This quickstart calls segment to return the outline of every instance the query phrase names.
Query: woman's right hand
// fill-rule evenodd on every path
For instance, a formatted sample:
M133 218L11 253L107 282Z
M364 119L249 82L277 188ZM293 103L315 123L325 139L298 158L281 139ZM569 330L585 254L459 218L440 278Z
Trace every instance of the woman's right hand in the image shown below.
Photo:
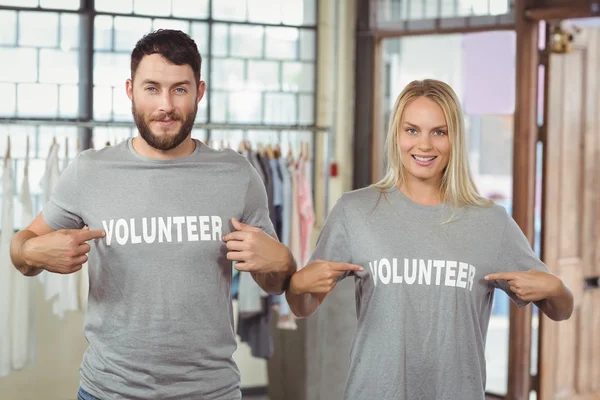
M329 293L336 285L339 277L347 271L363 271L363 267L354 264L316 260L298 271L293 275L290 284L289 291L294 294L315 293Z

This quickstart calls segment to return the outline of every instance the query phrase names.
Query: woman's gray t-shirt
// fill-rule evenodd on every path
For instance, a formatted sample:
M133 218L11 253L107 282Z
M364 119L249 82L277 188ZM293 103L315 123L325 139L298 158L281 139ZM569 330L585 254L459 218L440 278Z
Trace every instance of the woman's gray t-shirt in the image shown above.
M452 222L445 223L453 213L448 205L423 206L413 202L395 188L382 193L370 187L344 194L333 208L321 233L312 259L353 263L365 267L363 272L351 273L355 279L358 325L351 352L350 370L344 398L354 400L370 399L385 400L429 400L484 399L486 379L485 344L495 287L502 288L520 307L527 304L516 297L504 281L485 281L485 275L495 272L526 271L530 269L549 271L532 250L520 228L500 205L485 207L468 206L457 210Z

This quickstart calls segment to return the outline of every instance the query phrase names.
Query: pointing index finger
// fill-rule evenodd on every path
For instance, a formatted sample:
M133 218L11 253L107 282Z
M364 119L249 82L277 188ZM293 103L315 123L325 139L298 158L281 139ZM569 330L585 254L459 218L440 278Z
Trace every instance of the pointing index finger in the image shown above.
M365 269L361 266L348 263L336 262L335 262L333 264L332 262L333 269L339 271L362 271Z
M105 231L103 230L82 230L78 235L77 237L81 243L94 239L99 239L105 237Z
M501 273L494 273L490 274L485 277L486 280L504 280L508 281L512 280L516 278L516 273L507 272L503 272Z

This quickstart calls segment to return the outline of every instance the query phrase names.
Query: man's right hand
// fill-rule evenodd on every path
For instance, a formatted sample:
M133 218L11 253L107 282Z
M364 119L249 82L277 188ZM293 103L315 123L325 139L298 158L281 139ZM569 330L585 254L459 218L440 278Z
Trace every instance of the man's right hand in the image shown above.
M363 267L354 264L317 260L312 263L307 265L295 273L291 279L289 291L295 294L313 293L315 294L319 293L326 294L330 292L336 285L339 277L347 271L363 271Z
M59 230L29 239L23 245L23 255L28 264L31 266L44 269L50 272L65 274L70 274L76 272L81 269L83 264L88 260L87 254L91 248L87 241L105 237L105 232L102 230L90 230L86 227L80 230L76 229L70 230Z

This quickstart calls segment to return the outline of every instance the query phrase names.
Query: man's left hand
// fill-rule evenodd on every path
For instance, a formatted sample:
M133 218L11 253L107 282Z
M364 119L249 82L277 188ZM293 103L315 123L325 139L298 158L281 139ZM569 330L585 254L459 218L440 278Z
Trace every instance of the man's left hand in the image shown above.
M231 261L235 261L235 267L238 271L242 271L258 273L279 273L287 271L285 268L289 263L290 256L288 248L274 238L265 233L262 229L242 223L234 218L232 222L235 231L228 234L223 237L228 250L227 259Z

